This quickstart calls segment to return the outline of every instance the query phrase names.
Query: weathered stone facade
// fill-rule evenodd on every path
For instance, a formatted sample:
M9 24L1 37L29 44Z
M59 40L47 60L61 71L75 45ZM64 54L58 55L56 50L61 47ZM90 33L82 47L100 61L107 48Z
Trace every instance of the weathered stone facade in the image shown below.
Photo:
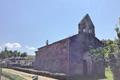
M104 68L105 70L104 64L103 62L99 63L96 63L96 62L92 60L91 56L88 55L90 54L89 52L90 48L97 48L102 46L102 43L95 37L95 33L94 26L88 14L87 14L78 25L79 29L78 34L75 35L59 41L45 46L38 49L38 51L36 51L36 57L34 65L34 68L39 70L52 72L55 73L65 73L65 74L70 76L73 75L99 75L104 76ZM100 67L98 66L99 64L100 66Z
M68 69L69 63L68 64L69 58L68 54L69 56L69 39L64 39L66 40L62 40L56 43L54 43L51 45L46 46L38 49L36 56L36 59L35 64L36 62L35 66L37 69L47 71L59 73L61 72L64 73L68 73Z

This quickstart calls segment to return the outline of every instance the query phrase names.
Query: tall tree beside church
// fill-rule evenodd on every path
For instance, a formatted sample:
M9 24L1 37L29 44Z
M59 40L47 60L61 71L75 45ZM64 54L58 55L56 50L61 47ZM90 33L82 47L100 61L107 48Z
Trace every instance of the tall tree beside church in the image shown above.
M117 49L113 52L116 53L114 55L110 55L109 60L111 71L113 72L114 80L120 80L120 75L119 77L120 71L119 72L120 68L120 27L119 29L120 25L120 17L119 19L119 23L116 27L115 30L118 38L113 42L117 43L115 48Z

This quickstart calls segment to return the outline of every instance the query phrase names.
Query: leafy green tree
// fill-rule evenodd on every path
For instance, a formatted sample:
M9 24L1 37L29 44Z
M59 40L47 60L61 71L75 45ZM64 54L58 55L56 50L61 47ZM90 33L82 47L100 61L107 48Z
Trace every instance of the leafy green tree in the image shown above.
M114 52L113 53L115 54L110 54L109 57L109 64L111 65L109 65L111 69L112 73L113 71L114 80L119 80L120 78L119 73L120 75L120 70L119 72L120 68L120 28L119 30L120 25L119 23L115 29L116 33L118 38L114 40L114 44L115 44L114 48Z
M27 53L26 52L22 53L16 50L15 51L9 50L5 47L5 49L4 50L0 52L0 59L3 59L13 57L26 57L27 55Z
M21 54L21 57L27 57L27 53L25 52Z

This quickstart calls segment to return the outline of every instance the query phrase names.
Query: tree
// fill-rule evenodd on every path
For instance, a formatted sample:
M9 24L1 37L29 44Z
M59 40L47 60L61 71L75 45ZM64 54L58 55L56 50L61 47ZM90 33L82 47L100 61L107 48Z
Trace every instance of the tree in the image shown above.
M27 55L27 53L26 52L22 53L16 50L12 51L13 50L8 50L5 46L5 49L4 50L0 52L0 58L3 59L13 57L26 57Z
M114 52L113 52L114 54L109 55L109 64L110 64L109 66L110 66L112 72L114 77L114 80L119 80L120 79L119 73L120 74L120 71L119 70L120 70L120 31L119 31L120 30L119 27L120 27L120 23L117 26L115 29L118 38L114 40L115 46L114 46L114 49L115 49ZM119 21L120 22L120 21Z
M27 57L27 53L25 52L20 55L22 57Z
M115 30L118 34L119 32L119 27L116 27Z

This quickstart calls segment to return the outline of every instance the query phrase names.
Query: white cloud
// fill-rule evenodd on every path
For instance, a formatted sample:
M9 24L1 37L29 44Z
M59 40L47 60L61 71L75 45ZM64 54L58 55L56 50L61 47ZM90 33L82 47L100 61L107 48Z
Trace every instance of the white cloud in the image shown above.
M20 43L6 43L5 46L6 47L10 49L19 48L21 48L22 47Z
M1 52L2 48L0 45L0 50Z
M35 47L27 46L25 47L29 50L35 50L36 48Z

